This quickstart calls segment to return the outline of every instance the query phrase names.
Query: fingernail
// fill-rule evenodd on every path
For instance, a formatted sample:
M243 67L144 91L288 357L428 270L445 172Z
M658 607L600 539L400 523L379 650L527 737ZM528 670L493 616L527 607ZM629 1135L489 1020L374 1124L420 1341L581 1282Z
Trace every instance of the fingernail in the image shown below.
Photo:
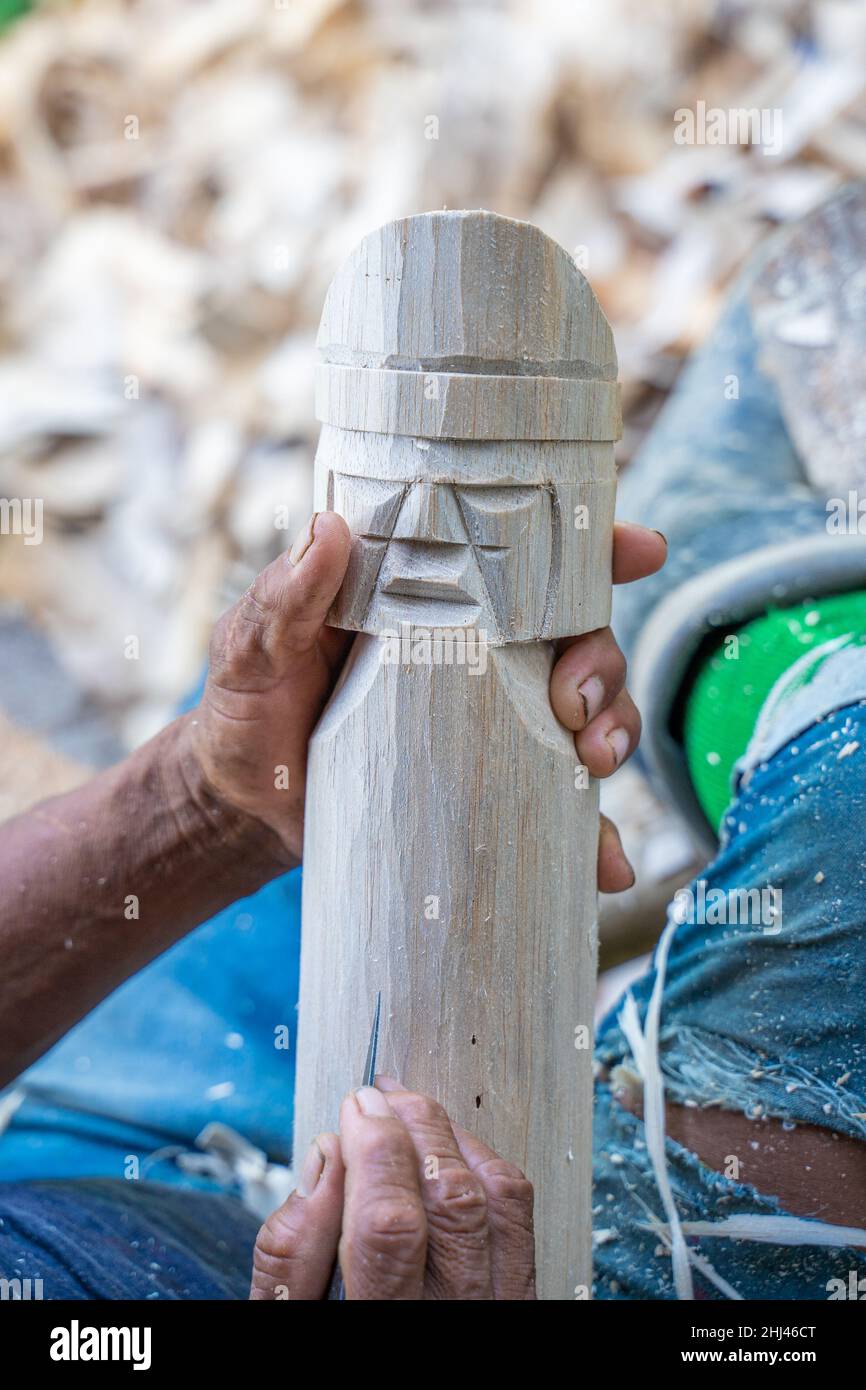
M629 736L626 730L622 728L616 728L607 735L607 740L611 748L616 766L618 767L625 758L628 752L629 746Z
M392 1113L385 1096L373 1087L366 1086L355 1091L355 1097L360 1109L365 1115L376 1116L390 1116Z
M289 561L294 566L298 565L314 541L314 528L318 513L313 513L307 525L294 542L289 554Z
M577 690L583 706L584 720L584 727L599 713L603 705L604 695L604 684L598 676L593 675L584 682Z
M297 1194L302 1197L309 1197L315 1189L323 1171L325 1162L325 1156L317 1141L314 1140L307 1153L303 1163L297 1189Z
M665 534L659 530L653 528L655 533L662 539L666 547L668 546L668 542L667 538Z
M401 1089L400 1083L397 1079L381 1074L376 1074L375 1079L375 1086L379 1089L386 1092Z

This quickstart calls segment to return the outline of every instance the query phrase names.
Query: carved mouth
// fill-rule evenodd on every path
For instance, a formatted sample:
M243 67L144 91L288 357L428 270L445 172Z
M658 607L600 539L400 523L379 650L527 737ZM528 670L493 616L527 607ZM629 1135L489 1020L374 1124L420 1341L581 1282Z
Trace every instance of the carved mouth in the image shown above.
M440 575L435 577L395 575L382 584L381 591L388 596L445 601L463 604L476 604L477 600L471 595L454 579L444 578Z

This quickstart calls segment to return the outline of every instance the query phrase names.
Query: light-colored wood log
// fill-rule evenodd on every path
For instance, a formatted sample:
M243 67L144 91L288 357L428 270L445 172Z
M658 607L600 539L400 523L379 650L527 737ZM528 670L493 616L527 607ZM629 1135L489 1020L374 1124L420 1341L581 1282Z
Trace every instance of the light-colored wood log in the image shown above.
M590 1284L591 1041L596 949L597 790L577 761L572 737L554 719L547 696L555 639L605 625L609 615L617 412L610 406L617 368L611 334L587 283L565 252L529 224L476 212L427 214L383 227L363 242L334 281L318 339L325 362L354 374L318 397L323 426L316 466L317 508L332 507L346 517L355 540L349 571L330 618L360 634L311 744L307 795L296 1145L300 1153L318 1131L335 1126L340 1098L358 1082L376 992L383 993L379 1069L439 1099L451 1115L526 1172L535 1185L540 1293L545 1298L575 1298ZM549 440L535 438L546 417L539 404L564 381L605 402L602 409L548 416ZM460 393L445 439L436 436L421 383L432 371L445 393ZM471 376L479 381L480 416L473 418ZM562 439L564 418L575 437Z
M316 417L341 428L420 437L489 440L608 440L615 434L620 414L618 386L613 382L537 376L525 377L403 371L349 367L320 363L316 372Z

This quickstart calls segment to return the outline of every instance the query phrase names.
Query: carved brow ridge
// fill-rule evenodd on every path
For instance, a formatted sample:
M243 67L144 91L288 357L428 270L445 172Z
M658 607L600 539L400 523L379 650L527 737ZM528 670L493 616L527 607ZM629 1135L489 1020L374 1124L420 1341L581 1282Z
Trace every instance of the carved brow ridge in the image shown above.
M546 377L585 380L613 381L617 379L617 367L615 362L598 365L585 360L488 359L470 355L457 355L429 358L408 358L393 354L378 354L363 350L355 351L336 344L319 349L322 359L331 365L433 374L452 373L458 374L527 377Z

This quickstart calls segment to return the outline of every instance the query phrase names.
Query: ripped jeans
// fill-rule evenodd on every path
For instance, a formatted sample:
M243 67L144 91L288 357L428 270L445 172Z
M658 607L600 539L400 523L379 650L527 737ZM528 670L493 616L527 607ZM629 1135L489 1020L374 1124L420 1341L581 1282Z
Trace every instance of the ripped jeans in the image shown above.
M778 730L774 743L750 750L739 771L735 798L726 815L719 854L691 889L693 910L671 924L660 1001L657 1054L667 1100L740 1111L759 1124L772 1116L789 1128L805 1122L866 1141L866 698L817 716L806 728ZM721 1222L732 1216L778 1217L785 1214L777 1201L708 1168L670 1137L663 1145L672 1199L685 1228L696 1298L826 1299L866 1278L866 1248L820 1245L816 1222L798 1221L798 1239L808 1239L811 1225L816 1244L784 1244L688 1232L688 1222ZM676 1298L667 1217L647 1144L646 1124L621 1107L606 1083L598 1083L594 1123L595 1297L626 1299ZM620 1002L602 1022L597 1041L597 1060L609 1071L618 1065L641 1071ZM637 1015L645 1026L660 961L658 950L651 970L632 989Z

